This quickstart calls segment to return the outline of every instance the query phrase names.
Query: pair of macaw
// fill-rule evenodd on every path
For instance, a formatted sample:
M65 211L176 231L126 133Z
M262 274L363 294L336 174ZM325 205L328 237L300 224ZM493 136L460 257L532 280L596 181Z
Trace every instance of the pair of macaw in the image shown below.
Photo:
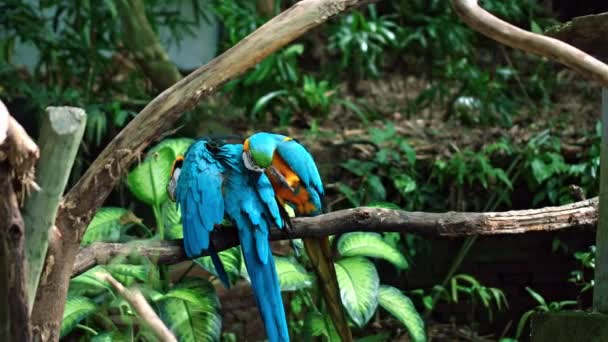
M290 221L283 209L285 205L291 207L297 216L312 216L320 214L322 210L323 184L312 156L300 142L286 136L262 132L252 135L242 144L222 144L216 141L200 140L190 146L184 157L179 157L174 164L168 189L170 197L175 199L181 208L184 231L184 247L188 257L196 257L206 250L210 254L219 277L226 287L230 285L223 266L210 240L210 234L215 225L221 224L225 213L238 228L241 246L258 307L270 342L290 340L278 279L268 238L272 224L281 229ZM314 269L331 318L343 341L353 341L341 303L339 290L328 238L304 239L304 244Z

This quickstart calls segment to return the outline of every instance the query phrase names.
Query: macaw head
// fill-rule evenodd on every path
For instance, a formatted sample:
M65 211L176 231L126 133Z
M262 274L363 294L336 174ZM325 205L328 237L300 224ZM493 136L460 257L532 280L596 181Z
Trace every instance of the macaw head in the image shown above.
M176 190L179 178L181 173L181 169L184 161L184 157L180 155L174 160L172 168L169 182L167 186L167 190L169 198L173 201L177 200L176 199Z
M278 144L286 137L281 135L262 132L251 135L248 139L246 139L243 145L243 160L247 169L258 172L262 172L272 164L274 154Z

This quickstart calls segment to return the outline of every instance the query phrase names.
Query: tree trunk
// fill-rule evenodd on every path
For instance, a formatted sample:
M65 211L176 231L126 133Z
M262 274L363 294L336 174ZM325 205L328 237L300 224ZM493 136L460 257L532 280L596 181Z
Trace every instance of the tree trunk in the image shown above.
M0 332L0 341L30 341L31 339L27 301L26 284L25 280L27 267L24 250L25 231L23 221L19 209L17 198L12 185L8 162L0 162L0 211Z

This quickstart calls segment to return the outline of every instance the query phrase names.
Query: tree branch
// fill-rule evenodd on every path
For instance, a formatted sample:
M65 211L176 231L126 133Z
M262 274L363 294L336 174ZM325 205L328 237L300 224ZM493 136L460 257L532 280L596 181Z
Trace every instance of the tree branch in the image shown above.
M134 288L130 289L125 288L122 284L109 274L103 274L99 276L103 282L103 280L107 281L131 306L135 310L142 320L153 332L160 341L171 342L178 342L174 336L150 306L140 291Z
M481 33L506 45L556 60L575 70L587 78L600 82L604 86L608 86L608 66L579 49L557 39L533 33L516 27L494 16L479 6L476 0L452 0L452 4L455 10L464 22Z
M297 3L287 10L269 21L229 50L187 76L155 98L111 141L78 182L65 196L59 208L56 224L62 236L61 240L49 242L49 248L33 310L32 321L35 337L47 340L58 340L60 324L73 264L78 251L81 238L87 225L98 207L102 205L106 198L128 168L152 142L160 138L164 132L168 131L183 113L191 109L206 96L214 92L226 82L240 75L280 48L332 17L355 6L370 2L369 0L305 0Z
M376 208L364 207L342 210L310 218L298 218L293 220L294 227L291 234L275 229L271 231L270 240L283 240L291 238L303 238L325 236L357 231L414 233L431 236L450 237L480 235L515 234L537 231L552 231L576 227L593 227L597 224L598 212L598 199L592 199L561 206L527 210L500 212L476 213L458 212L436 213L413 212ZM107 263L112 257L134 253L154 259L161 264L172 264L187 260L180 241L155 241L147 240L128 244L112 243L96 243L81 249L76 258L73 271L73 277L99 264ZM220 251L238 245L238 236L235 227L224 227L218 231L214 232L212 237L215 250Z

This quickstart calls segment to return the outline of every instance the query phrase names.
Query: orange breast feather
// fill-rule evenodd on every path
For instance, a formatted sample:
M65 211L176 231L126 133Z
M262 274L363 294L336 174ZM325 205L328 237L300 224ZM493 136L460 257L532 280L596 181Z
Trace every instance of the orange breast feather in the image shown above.
M295 206L296 213L299 215L307 215L316 209L314 205L309 201L310 196L306 188L301 184L300 179L296 173L292 170L278 153L275 153L273 157L272 165L285 179L291 188L286 187L284 184L271 173L267 171L267 174L271 182L276 195L282 202L286 202Z

